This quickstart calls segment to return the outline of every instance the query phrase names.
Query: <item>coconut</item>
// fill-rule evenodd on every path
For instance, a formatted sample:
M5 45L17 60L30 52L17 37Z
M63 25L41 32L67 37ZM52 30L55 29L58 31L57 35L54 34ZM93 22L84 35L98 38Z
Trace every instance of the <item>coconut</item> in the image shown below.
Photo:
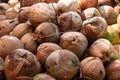
M22 24L19 24L15 27L11 33L11 35L16 37L20 39L21 37L27 33L33 32L32 31L32 26L31 28L28 24L24 23L20 23Z
M112 55L113 47L111 43L106 39L101 38L99 39L94 42L93 43L90 47L89 50L89 54L94 57L99 57L104 63L108 63L112 61L113 56Z
M114 24L110 26L108 26L107 31L107 35L106 33L105 39L109 40L113 45L118 44L119 44L120 36L119 34L120 30L119 32L120 28L118 25L119 24Z
M20 8L18 15L18 21L21 23L23 23L27 21L28 19L28 15L29 7L24 7Z
M7 19L13 19L17 17L18 17L18 13L14 8L10 8L6 10L5 15Z
M36 27L38 25L43 22L50 21L54 20L56 18L55 9L54 11L53 7L46 3L37 3L31 6L29 11L28 12L28 16L29 20L32 24L33 25Z
M0 3L0 15L4 15L6 10L10 8L11 8L11 6L5 3Z
M4 61L2 57L0 57L0 80L3 80L4 76Z
M16 49L20 48L24 48L24 46L22 42L17 38L13 36L7 35L0 37L0 55L4 60L5 58L8 54L11 54L9 53Z
M4 15L0 15L0 21L6 20L6 16Z
M36 56L38 59L43 65L44 66L47 58L51 53L57 50L63 49L60 47L60 46L54 43L47 42L45 43L40 44L38 48L37 47L37 52Z
M36 74L33 78L33 80L57 80L55 78L50 75L45 73L40 73L42 74Z
M72 31L73 29L73 31L77 30L81 30L80 29L82 25L82 21L81 17L78 13L73 11L68 11L70 12L66 12L62 14L58 17L58 24L61 32L62 31L63 32L68 31Z
M72 11L73 11L77 12L78 8L78 0L59 0L55 7L55 9L57 13L58 16L65 12Z
M24 76L31 77L32 77L36 74L40 72L41 72L41 65L35 56L30 52L24 49L16 49L12 51L11 54L8 55L5 60L5 65L4 66L5 72L7 79L8 80L13 80L17 78L18 77Z
M83 20L85 20L91 18L95 16L101 16L101 15L97 8L93 7L89 7L91 8L88 8L82 11L81 16Z
M22 35L21 41L24 45L25 49L33 53L34 55L37 51L37 49L38 45L36 41L33 36L33 33L26 33L23 37Z
M107 5L114 7L115 5L115 1L113 0L98 0L98 6Z
M57 43L59 39L59 37L60 35L58 26L50 22L44 22L42 23L38 26L37 27L35 30L34 35L35 40L36 39L38 43L49 42Z
M111 63L107 65L106 69L107 77L108 80L119 80L120 78L120 59L116 60L115 60L111 62Z
M90 18L84 21L82 27L82 33L89 39L87 40L94 41L100 38L104 38L107 32L107 25L108 27L106 20L104 18L100 17L92 17L94 18Z
M6 35L8 35L14 28L18 23L16 21L10 20L3 20L1 21L0 22L0 37Z
M67 49L70 50L76 54L79 58L83 55L85 50L87 49L88 43L87 39L82 33L78 32L67 32L61 35L59 44L63 49Z
M48 57L45 64L46 66L47 72L58 80L70 80L77 74L79 67L79 60L77 56L72 52L68 50L57 50L53 52L48 56Z
M83 11L84 9L92 7L96 7L98 3L98 0L78 0L78 6L79 10Z
M9 5L14 7L18 2L19 4L19 1L17 0L9 0L8 3Z
M88 57L84 59L80 62L80 63L82 75L82 80L103 80L105 78L105 74L106 74L104 66L101 60L97 57Z
M101 6L97 9L99 10L102 17L105 18L105 19L109 25L115 24L117 22L117 18L119 14L118 12L114 10L114 8L108 5L105 5Z

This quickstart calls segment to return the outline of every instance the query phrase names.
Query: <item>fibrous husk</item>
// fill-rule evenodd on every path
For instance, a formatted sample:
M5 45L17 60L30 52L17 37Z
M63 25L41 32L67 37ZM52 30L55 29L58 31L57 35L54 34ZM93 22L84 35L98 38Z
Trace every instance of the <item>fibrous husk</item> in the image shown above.
M59 0L56 6L55 5L55 9L56 11L58 16L65 12L72 11L73 11L77 12L78 8L78 0Z
M7 79L8 80L13 80L19 77L25 76L28 77L32 77L36 74L40 72L41 72L41 65L35 56L30 52L24 49L16 49L12 51L11 54L8 55L5 60L5 65L4 66L5 72Z
M80 30L80 29L82 25L82 21L81 17L78 13L73 11L68 11L70 12L66 12L62 14L58 17L58 24L61 32L62 30L62 32L69 31L73 31Z
M97 57L88 57L84 59L80 62L80 63L82 75L82 78L79 80L104 80L106 72L105 71L104 65L103 64L101 60Z
M108 27L106 20L104 18L100 17L92 17L94 18L90 18L84 21L82 27L82 33L89 39L87 40L93 41L97 40L97 39L105 37L105 36L107 32L107 25Z
M46 3L37 3L33 5L32 5L29 10L28 13L28 18L30 22L31 22L34 27L38 26L40 23L50 21L55 20L56 16L55 9L54 11L53 7Z
M4 76L4 61L2 57L0 57L0 80L3 80Z
M18 23L12 20L2 20L4 21L0 21L0 37L6 35L7 35L14 29L14 25L15 27Z
M26 33L23 37L22 35L21 41L24 45L25 49L33 53L34 55L37 51L37 49L38 45L36 41L33 36L33 33Z
M119 5L115 5L114 8L114 10L120 14L120 3Z
M18 13L14 8L10 8L5 11L5 15L7 19L13 19L17 17L18 17Z
M45 73L40 73L42 74L36 74L33 78L33 80L57 80L55 78L50 75Z
M6 59L4 58L14 50L20 48L24 48L24 46L22 42L17 38L13 36L7 35L0 37L0 56L4 59Z
M84 52L87 48L88 44L88 40L87 39L82 33L73 31L74 32L67 32L61 35L59 44L63 49L67 49L70 50L76 54L79 59L84 53Z
M37 27L35 30L34 35L35 40L36 39L38 43L49 42L57 43L59 39L60 35L58 26L53 23L49 22L44 22L42 23L38 26Z
M11 8L11 6L5 3L0 3L0 15L4 15L6 10L10 8Z
M38 58L39 62L41 62L44 66L46 61L46 60L49 55L53 52L57 50L63 49L60 47L60 46L54 43L47 42L45 43L40 44L38 48L37 47L37 52L36 57Z
M22 24L18 24L13 30L10 35L14 36L20 39L21 39L21 37L27 33L31 33L30 32L32 33L32 27L30 26L26 23L20 23Z
M63 50L65 49L61 50L57 50L51 53L48 57L45 64L46 66L47 71L50 75L54 77L58 80L70 80L77 74L79 67L79 60L77 56L72 52L68 50Z
M94 57L99 57L102 61L102 62L106 64L107 63L111 62L113 57L112 53L113 51L113 47L111 43L106 39L101 38L99 39L98 39L92 43L92 44L89 49L89 54Z

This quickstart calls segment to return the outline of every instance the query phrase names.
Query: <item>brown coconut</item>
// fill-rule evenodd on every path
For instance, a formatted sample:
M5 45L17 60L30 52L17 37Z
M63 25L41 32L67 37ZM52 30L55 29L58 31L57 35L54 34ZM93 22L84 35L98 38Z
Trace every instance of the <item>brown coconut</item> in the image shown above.
M48 57L45 64L46 66L47 72L52 76L58 80L70 80L77 74L79 67L79 60L77 56L72 52L68 50L63 50L65 49L61 50L57 50L51 53Z
M21 41L24 45L24 48L29 51L33 53L34 55L37 51L37 49L38 45L36 41L33 36L33 33L26 33L23 37L22 35Z
M81 80L104 80L106 72L105 71L104 65L103 64L101 60L97 57L88 57L84 59L80 62L80 63L81 68L82 76Z
M36 39L38 43L49 42L57 43L59 39L59 37L60 35L58 26L50 22L44 22L42 23L38 26L37 27L35 30L34 35L35 40Z
M10 8L5 11L5 15L7 19L13 19L17 17L18 17L18 13L14 8Z
M6 35L8 35L14 28L14 27L19 23L13 20L3 20L1 21L0 22L0 37Z
M18 15L18 21L21 23L23 23L27 21L28 19L28 15L29 7L24 7L20 8Z
M105 76L107 76L107 80L119 80L120 78L120 59L118 59L111 62L111 63L107 65L106 70L107 75Z
M40 72L41 72L41 65L35 56L30 52L24 49L18 49L14 50L10 53L12 54L10 54L6 57L5 62L4 68L7 80L13 80L17 78L18 77L27 76L28 77L32 77L36 74Z
M82 33L89 39L87 40L94 41L97 39L105 37L105 36L107 32L107 25L108 27L106 20L104 18L100 17L92 17L94 18L90 18L84 21L82 27Z
M92 7L96 7L98 3L98 0L78 0L78 8L81 12L82 11L85 9Z
M47 42L45 43L40 44L38 48L37 47L37 52L36 56L38 59L43 65L44 67L46 60L51 53L57 50L63 49L60 47L60 46L54 43Z
M66 12L62 14L58 17L58 24L61 32L62 30L62 32L69 31L73 31L80 30L80 29L82 25L82 21L81 17L78 13L73 11L68 11L70 12Z
M118 12L114 10L114 8L108 5L105 5L98 7L98 11L99 10L102 17L105 18L105 19L109 25L115 24L117 22L117 18L119 14Z
M59 44L63 49L67 49L72 51L73 52L80 58L84 53L84 52L87 48L88 44L88 40L87 39L82 33L78 32L67 32L65 33L60 36L60 40Z
M0 21L2 21L7 19L5 15L0 15Z
M98 0L98 6L107 5L114 7L115 5L115 1L113 0Z
M113 47L111 43L106 39L101 38L99 39L98 39L94 42L93 43L90 47L89 50L89 54L94 57L99 57L103 62L104 63L108 63L112 61L113 56L112 55Z
M91 8L88 8L82 11L81 16L83 20L85 20L91 18L95 16L101 16L101 15L97 8L93 7L89 7Z
M0 15L4 15L6 10L12 7L6 3L0 3Z
M11 33L11 35L16 37L20 39L21 39L21 37L27 33L31 33L30 32L32 33L32 27L30 26L26 23L23 23L19 24L15 27Z
M36 74L33 78L33 80L57 80L55 78L50 75L45 73L40 73L42 74Z
M48 4L46 3L37 3L33 5L32 5L29 10L28 13L28 18L30 22L31 22L34 27L35 27L40 24L40 23L54 20L56 18L56 14L54 8Z
M3 80L5 75L4 74L4 61L2 57L0 57L0 80Z
M7 35L0 37L0 55L4 60L5 58L8 54L11 54L9 53L16 49L20 48L24 48L24 46L22 42L17 38L13 36Z

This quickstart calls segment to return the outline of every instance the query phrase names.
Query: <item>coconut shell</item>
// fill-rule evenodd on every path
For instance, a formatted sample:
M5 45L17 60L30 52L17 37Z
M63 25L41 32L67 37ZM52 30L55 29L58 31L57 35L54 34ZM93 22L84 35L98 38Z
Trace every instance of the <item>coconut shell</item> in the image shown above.
M4 15L6 10L12 7L6 3L0 3L0 15Z
M11 53L11 54L8 55L5 60L5 65L4 66L5 72L7 79L8 80L13 80L17 78L18 77L24 76L33 77L33 76L41 71L41 65L35 56L30 52L24 49L15 49L17 50L13 50Z

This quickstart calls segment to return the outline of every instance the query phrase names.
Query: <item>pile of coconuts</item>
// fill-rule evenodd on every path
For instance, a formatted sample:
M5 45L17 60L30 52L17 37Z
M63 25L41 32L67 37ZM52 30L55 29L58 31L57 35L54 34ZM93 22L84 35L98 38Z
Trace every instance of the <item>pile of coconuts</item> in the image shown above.
M0 0L0 80L120 80L120 23L120 0Z

